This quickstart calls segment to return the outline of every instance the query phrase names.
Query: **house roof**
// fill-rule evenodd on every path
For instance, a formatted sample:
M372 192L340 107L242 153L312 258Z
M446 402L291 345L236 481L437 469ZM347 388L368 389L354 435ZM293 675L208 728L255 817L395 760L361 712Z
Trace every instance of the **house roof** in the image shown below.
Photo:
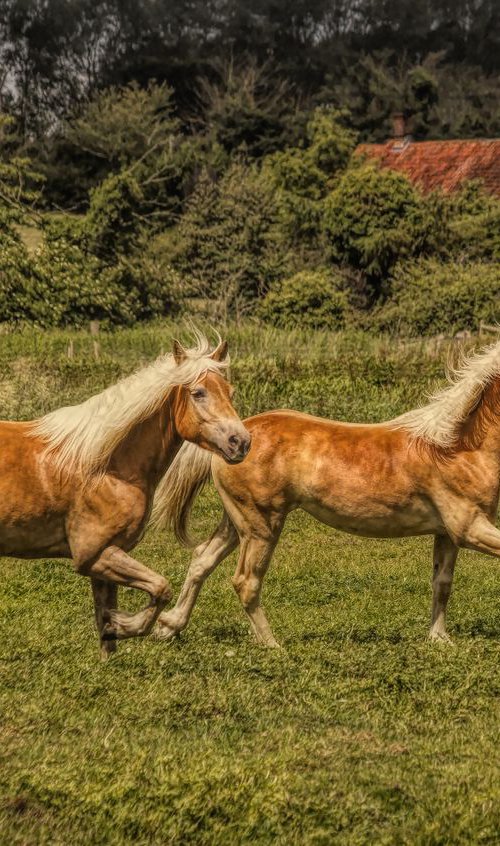
M404 173L426 192L439 188L447 192L455 190L465 181L476 179L482 180L485 190L500 197L500 139L484 140L463 140L415 142L405 139L393 139L381 144L360 144L355 153L377 159L382 166Z

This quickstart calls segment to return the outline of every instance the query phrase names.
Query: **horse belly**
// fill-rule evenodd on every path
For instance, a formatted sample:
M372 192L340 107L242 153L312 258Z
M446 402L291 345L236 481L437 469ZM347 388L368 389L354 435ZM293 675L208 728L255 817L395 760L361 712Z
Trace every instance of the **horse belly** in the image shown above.
M360 505L342 503L304 502L300 506L317 519L329 526L356 535L368 537L403 537L434 533L443 529L439 516L432 506L426 501L417 498L410 503L398 506L393 504L367 499Z
M28 439L14 432L9 438L4 438L1 444L0 457L0 555L33 558L51 556L67 556L68 552L62 503L58 501L55 484L52 485L53 495L49 496L47 490L47 480L43 481L37 456L29 449L30 443Z
M4 485L0 483L0 555L34 558L52 556L69 556L69 550L67 542L64 514L50 502L33 480L30 490L21 490L19 486L12 486L7 492Z
M419 491L412 478L401 471L397 474L386 473L384 467L374 468L371 476L367 473L361 474L354 461L351 466L338 466L334 469L310 479L301 502L304 509L328 525L353 534L372 537L397 537L431 533L442 528L440 517L429 496L423 491Z
M70 557L70 551L67 543L64 523L60 518L51 517L40 520L27 520L0 522L0 556L7 556L23 558Z

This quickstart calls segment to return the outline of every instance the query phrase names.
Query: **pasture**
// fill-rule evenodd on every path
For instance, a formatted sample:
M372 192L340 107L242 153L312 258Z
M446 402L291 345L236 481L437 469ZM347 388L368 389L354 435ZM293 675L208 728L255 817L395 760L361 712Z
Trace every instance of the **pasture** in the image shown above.
M432 539L373 542L333 532L300 513L289 518L265 584L264 605L283 651L264 651L253 643L229 579L235 555L208 580L186 633L169 646L149 640L122 644L108 664L99 663L89 584L65 563L3 560L0 594L0 844L14 844L244 844L496 844L500 827L500 758L498 561L461 551L449 613L449 630L456 647L428 643ZM448 350L421 343L400 346L358 335L283 333L250 326L229 330L237 408L243 415L283 405L339 419L372 421L392 416L417 403L440 380ZM99 360L93 359L91 338L83 332L30 332L0 335L0 417L27 419L62 404L79 401L167 348L173 327L161 325L103 335ZM177 594L190 556L169 536L149 532L137 550L137 558L169 576ZM213 490L206 491L196 509L197 535L204 537L215 527L220 507Z

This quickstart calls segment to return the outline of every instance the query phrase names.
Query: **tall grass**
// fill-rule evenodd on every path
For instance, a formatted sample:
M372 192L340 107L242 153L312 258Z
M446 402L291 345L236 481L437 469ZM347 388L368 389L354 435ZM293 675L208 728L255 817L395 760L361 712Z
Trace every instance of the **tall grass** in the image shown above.
M360 333L343 333L287 331L268 328L250 322L239 327L230 326L225 333L229 340L232 360L231 377L237 388L238 408L244 416L275 407L289 407L339 419L372 421L397 414L418 402L443 378L444 362L457 351L450 343L437 347L434 342L396 342L386 337L374 338ZM87 331L44 331L33 329L0 334L0 417L27 419L61 405L77 402L169 349L173 336L189 337L186 329L176 324L165 323L100 334L100 360L94 359L93 340Z

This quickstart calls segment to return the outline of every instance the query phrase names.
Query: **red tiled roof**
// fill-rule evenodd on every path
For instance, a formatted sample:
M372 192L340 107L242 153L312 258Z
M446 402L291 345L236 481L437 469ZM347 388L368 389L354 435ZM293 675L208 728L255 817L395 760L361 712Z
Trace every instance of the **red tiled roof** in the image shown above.
M446 192L450 192L456 189L465 181L475 179L482 180L485 190L500 197L500 138L491 140L463 140L414 142L410 140L390 140L382 144L363 144L358 146L356 153L378 159L382 166L405 173L413 183L417 183L425 192L440 188Z

